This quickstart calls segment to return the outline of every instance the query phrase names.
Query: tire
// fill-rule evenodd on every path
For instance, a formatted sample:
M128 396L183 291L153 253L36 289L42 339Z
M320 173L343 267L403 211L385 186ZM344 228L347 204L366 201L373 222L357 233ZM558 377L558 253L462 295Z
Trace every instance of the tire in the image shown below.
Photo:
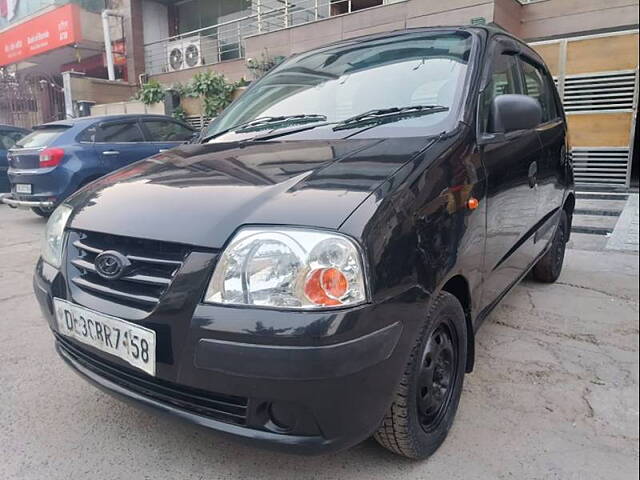
M53 209L45 209L38 207L33 207L35 208L31 208L32 212L33 212L39 216L45 218L49 218L53 211Z
M444 441L453 423L461 396L467 356L467 337L465 316L462 306L453 295L443 292L438 295L430 307L420 333L412 349L407 365L394 395L391 405L374 437L381 445L395 453L413 459L425 459L434 453Z
M549 283L554 283L559 277L562 271L563 264L568 236L568 218L565 210L561 212L560 220L553 239L551 247L544 256L540 258L532 270L532 274L534 279L540 282Z

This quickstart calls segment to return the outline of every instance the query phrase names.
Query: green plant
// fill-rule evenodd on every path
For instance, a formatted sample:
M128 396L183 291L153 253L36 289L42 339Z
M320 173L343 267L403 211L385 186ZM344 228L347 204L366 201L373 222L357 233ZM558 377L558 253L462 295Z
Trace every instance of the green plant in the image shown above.
M184 121L186 116L186 113L182 106L178 105L174 110L172 114L173 118L178 119L176 120Z
M203 117L215 117L231 103L234 91L238 88L246 86L248 83L244 78L237 82L230 82L222 75L215 72L207 71L196 73L189 84L176 83L165 89L157 80L152 80L142 86L134 98L148 105L163 101L167 92L176 92L180 98L200 98L203 106ZM183 119L187 112L180 106L173 111L174 118Z
M140 101L146 105L151 105L163 101L165 97L165 90L160 83L155 80L150 80L149 82L142 85L140 89L136 94L135 98Z
M246 64L247 68L251 71L256 79L261 77L281 63L285 58L284 56L277 56L271 57L266 50L261 53L260 59L255 59L251 58L247 59Z
M200 96L203 102L203 114L207 117L214 117L224 109L232 100L233 93L236 88L236 84L227 81L224 76L215 72L208 71L195 74L190 86L193 92Z
M169 88L177 92L181 98L194 98L198 97L198 93L194 92L191 84L183 84L178 82L173 85Z

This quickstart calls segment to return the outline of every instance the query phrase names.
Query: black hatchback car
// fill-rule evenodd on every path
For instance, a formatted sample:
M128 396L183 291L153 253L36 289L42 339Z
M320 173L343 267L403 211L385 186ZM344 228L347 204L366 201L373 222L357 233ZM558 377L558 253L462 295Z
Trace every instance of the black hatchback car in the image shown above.
M348 40L290 58L257 82L213 123L198 144L185 145L126 167L84 188L53 212L33 282L37 297L54 334L58 353L79 374L110 393L204 426L266 446L311 454L350 447L372 435L386 448L411 458L426 458L443 442L456 414L465 373L474 367L474 333L494 307L530 270L539 281L552 282L560 275L574 207L572 168L567 154L566 121L553 81L541 58L522 42L502 32L482 27L416 29Z

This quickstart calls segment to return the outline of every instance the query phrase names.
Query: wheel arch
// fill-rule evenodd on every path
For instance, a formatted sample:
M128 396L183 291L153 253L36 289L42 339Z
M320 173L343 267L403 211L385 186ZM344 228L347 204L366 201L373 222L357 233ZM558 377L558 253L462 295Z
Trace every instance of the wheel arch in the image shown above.
M471 291L467 280L462 274L458 274L448 279L441 289L441 290L454 296L459 301L463 308L465 316L465 322L467 329L467 348L466 371L469 374L473 369L475 358L475 338L472 317Z

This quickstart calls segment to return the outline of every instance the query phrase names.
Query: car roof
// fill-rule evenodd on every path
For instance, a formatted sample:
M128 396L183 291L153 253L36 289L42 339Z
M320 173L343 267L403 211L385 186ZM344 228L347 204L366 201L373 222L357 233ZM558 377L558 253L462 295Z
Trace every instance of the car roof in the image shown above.
M72 127L77 126L85 126L100 122L109 121L140 119L160 119L167 120L167 119L180 122L172 117L166 115L152 114L119 114L115 115L105 115L82 117L70 119L55 121L35 126L34 128L38 128L54 126Z
M487 25L456 25L448 26L445 25L441 26L437 26L406 28L386 32L370 34L358 37L340 40L305 52L300 52L305 54L330 48L350 45L354 43L366 42L395 36L412 35L423 32L466 32L477 35L482 34L488 39L497 35L508 37L524 48L528 54L533 55L541 64L543 62L539 55L522 40L499 27Z

